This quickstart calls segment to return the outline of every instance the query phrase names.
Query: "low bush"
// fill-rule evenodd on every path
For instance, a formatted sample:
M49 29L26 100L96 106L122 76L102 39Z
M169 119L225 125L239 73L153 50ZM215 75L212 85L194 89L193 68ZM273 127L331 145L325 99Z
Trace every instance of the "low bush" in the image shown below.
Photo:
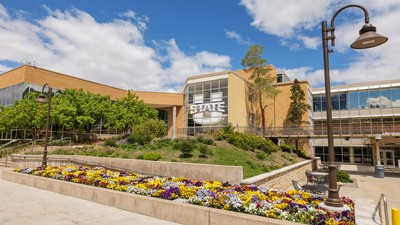
M104 145L107 146L113 147L117 147L117 143L115 139L111 138L110 139L106 139L104 142Z
M210 149L206 144L200 143L198 144L197 145L197 149L198 149L200 153L199 157L203 158L207 158L207 155L211 154L210 153Z
M336 170L336 172L337 182L348 183L353 183L353 180L351 179L349 174L345 172L340 170Z
M146 160L156 161L162 158L160 154L158 153L152 152L148 152L150 153L147 153L143 155L143 159Z
M214 145L214 141L212 139L201 136L197 136L195 140L197 141L195 142L202 143L208 145Z
M259 152L256 154L256 158L261 160L265 160L266 158L266 154L263 152Z
M70 145L70 141L63 139L59 139L57 140L53 140L51 141L51 145L56 146L63 146Z
M69 150L60 148L58 149L56 149L51 152L51 154L58 155L73 155L75 154L73 150Z
M153 145L157 146L158 149L166 147L170 145L171 141L171 139L167 138L162 138L164 139L159 139L154 141Z
M188 158L192 157L192 153L194 149L194 141L190 139L177 139L176 144L173 146L175 146L183 153L179 156L182 158Z
M225 133L224 131L220 131L216 134L216 138L223 139L227 141L229 143L237 147L250 151L261 150L265 152L266 153L270 153L275 152L280 150L281 149L270 140L271 139L261 137L261 136L232 131L231 129L227 129L229 133Z
M300 149L296 150L295 147L295 146L289 144L281 143L279 146L282 151L290 153L292 152L297 154L300 157L306 158L307 156L305 151Z
M283 152L286 152L291 153L291 150L295 149L294 148L292 145L284 143L281 143L279 146Z
M136 131L135 132L131 132L133 133L127 138L127 143L130 144L137 144L142 145L150 143L152 141L152 137L148 134L144 133L145 134L142 134Z

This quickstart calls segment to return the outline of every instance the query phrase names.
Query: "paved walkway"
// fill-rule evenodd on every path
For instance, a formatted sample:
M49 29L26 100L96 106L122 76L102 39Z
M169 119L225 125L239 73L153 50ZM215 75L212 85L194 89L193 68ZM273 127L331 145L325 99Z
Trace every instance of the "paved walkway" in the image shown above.
M348 172L352 178L356 181L354 184L347 184L341 188L340 195L347 196L356 201L356 220L357 224L367 225L372 224L380 224L379 218L373 219L372 215L377 204L381 194L385 194L387 198L390 225L391 223L391 209L396 208L400 209L400 174L399 170L385 171L385 178L379 178L375 176L374 167L354 165L342 165L341 170ZM382 208L382 213L384 216L383 209L383 205Z
M80 199L59 194L28 186L18 184L0 179L0 225L53 225L99 225L122 224L149 225L178 225L178 224L134 213L103 205ZM0 177L2 168L0 170Z

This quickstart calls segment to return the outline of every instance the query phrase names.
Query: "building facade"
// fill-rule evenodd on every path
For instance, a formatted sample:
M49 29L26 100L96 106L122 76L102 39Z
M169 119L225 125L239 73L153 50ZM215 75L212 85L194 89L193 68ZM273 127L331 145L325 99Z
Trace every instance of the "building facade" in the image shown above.
M161 118L168 123L168 137L183 137L210 132L220 129L229 124L233 125L237 131L258 134L262 135L261 114L251 87L250 75L242 70L236 71L226 71L190 77L186 79L180 93L149 92L132 90L137 96L147 104L156 108ZM334 128L335 161L343 163L376 165L380 164L390 167L399 166L400 154L400 80L331 87ZM300 81L300 85L306 96L306 103L310 105L312 109L306 112L303 116L304 125L294 130L287 126L287 121L291 100L291 89L293 82L282 72L269 65L271 76L277 77L275 87L279 90L279 94L274 98L263 98L267 106L265 114L266 120L266 135L275 141L298 145L310 155L320 157L324 161L328 161L328 152L326 136L326 110L325 91L321 88L312 89L306 80ZM83 89L91 93L109 96L113 100L126 96L127 90L120 89L32 66L24 65L0 75L0 102L2 106L8 106L20 99L30 91L40 91L45 83L58 90L71 89Z
M392 81L361 83L363 84L336 86L331 88L332 100L332 109L334 140L335 162L376 165L380 164L390 167L399 166L400 154L400 80L390 80ZM325 89L313 89L313 106L314 134L319 135L326 135L326 112ZM315 155L321 157L325 162L328 158L327 139L314 139L312 144Z

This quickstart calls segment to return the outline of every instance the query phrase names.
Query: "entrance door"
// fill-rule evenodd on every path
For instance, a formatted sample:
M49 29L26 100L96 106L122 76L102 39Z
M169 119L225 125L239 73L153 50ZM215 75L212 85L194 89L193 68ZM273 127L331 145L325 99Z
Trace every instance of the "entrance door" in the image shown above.
M394 150L386 150L382 149L381 151L380 149L380 156L381 164L385 166L386 167L395 167Z

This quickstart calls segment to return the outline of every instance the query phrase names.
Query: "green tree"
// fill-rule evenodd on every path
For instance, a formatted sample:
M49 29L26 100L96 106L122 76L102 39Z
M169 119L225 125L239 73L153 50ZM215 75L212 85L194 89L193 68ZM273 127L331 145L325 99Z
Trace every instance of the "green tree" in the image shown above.
M75 123L75 119L77 115L77 109L73 103L68 98L67 99L65 94L61 94L52 98L51 120L53 124L58 124L62 129L63 130L72 130L74 127Z
M256 99L258 102L258 108L260 109L261 115L262 134L265 136L266 129L265 120L265 112L268 105L266 103L263 98L263 96L270 98L275 98L279 93L279 91L274 85L276 78L270 75L270 69L266 64L267 60L262 57L263 51L263 47L259 45L252 45L247 52L241 63L244 68L244 72L251 73L250 79L253 80L253 88L255 95Z
M86 92L82 89L78 90L74 89L66 89L61 93L54 97L52 101L52 109L51 113L52 117L52 124L59 126L67 130L72 129L76 130L80 133L84 132L88 132L106 116L110 110L111 106L111 101L109 96L102 96L98 94L94 94Z
M306 98L305 94L300 85L299 80L295 79L293 84L291 87L291 95L290 97L291 101L287 117L287 123L289 126L289 130L290 134L294 134L297 135L302 131L301 126L304 123L308 123L304 121L303 122L302 118L305 112L310 109L310 106L305 102ZM295 137L295 144L297 152L298 154L299 152L298 145L299 139Z
M139 100L138 96L130 91L129 90L127 96L119 99L111 105L111 110L107 113L106 126L115 128L120 129L124 129L124 131L127 131L149 119L156 119L158 114L157 110L152 107L145 104L143 100Z
M14 105L7 107L3 108L0 114L0 122L4 131L8 131L12 129L25 129L31 132L34 137L37 137L39 130L44 127L45 123L46 115L46 108L45 104L39 104L36 100L39 94L35 92L31 92L19 101L15 101Z
M307 123L301 119L307 110L311 109L309 105L305 102L306 98L305 94L300 85L299 80L295 79L293 84L291 87L291 95L290 97L291 101L288 113L288 120L290 127L300 127L302 123Z

